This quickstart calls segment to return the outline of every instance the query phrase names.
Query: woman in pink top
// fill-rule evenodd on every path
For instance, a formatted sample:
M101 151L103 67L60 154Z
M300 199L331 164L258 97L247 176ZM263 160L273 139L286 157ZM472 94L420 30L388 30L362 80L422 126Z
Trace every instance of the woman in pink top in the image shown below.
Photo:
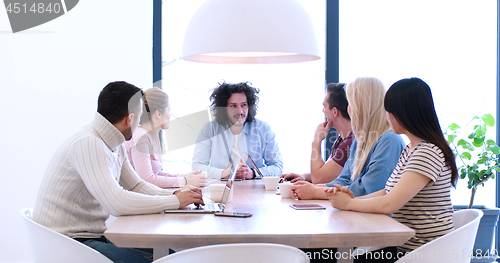
M160 129L169 129L170 109L168 94L155 87L145 91L144 100L143 113L140 120L140 125L134 133L132 139L126 142L127 152L130 162L140 177L148 182L163 188L178 187L182 187L188 184L197 187L203 186L206 182L206 175L197 170L191 172L187 174L173 174L162 171L162 159L159 135Z

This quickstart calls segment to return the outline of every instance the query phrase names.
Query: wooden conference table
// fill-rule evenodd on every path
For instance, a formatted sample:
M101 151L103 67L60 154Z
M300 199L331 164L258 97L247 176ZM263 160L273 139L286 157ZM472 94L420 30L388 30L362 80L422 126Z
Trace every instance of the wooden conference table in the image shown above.
M119 247L153 248L187 248L226 243L277 243L302 248L347 248L363 246L390 246L401 245L415 234L413 230L384 215L342 211L333 208L328 201L283 199L273 191L265 191L263 180L248 180L234 182L234 195L226 207L226 211L243 212L251 212L253 216L246 218L225 217L215 216L211 214L156 214L118 217L105 233L106 237ZM319 203L327 208L324 210L294 210L289 205L294 203Z

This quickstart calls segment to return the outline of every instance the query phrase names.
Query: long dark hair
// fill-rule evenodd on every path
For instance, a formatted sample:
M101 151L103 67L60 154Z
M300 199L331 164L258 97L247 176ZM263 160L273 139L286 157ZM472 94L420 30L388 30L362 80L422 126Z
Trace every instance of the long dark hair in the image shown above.
M249 86L252 84L248 82L244 82L233 84L224 82L220 83L218 87L214 89L212 95L210 96L212 111L215 117L217 122L222 125L227 124L228 118L226 109L227 105L227 102L233 93L245 93L247 101L248 108L248 112L246 122L250 123L255 120L255 116L257 112L258 97L259 89Z
M394 83L388 90L385 95L384 104L385 110L393 115L396 121L405 129L412 134L422 139L435 145L440 148L444 155L445 161L450 168L452 173L451 180L452 185L456 186L458 175L454 154L444 137L437 117L430 88L424 81L418 78L401 79Z

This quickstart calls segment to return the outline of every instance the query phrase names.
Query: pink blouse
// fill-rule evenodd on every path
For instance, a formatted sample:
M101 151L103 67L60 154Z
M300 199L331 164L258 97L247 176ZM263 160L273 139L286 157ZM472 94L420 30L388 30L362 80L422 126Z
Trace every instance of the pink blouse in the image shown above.
M138 127L133 135L131 140L125 142L125 144L130 162L140 177L148 182L163 188L180 187L178 180L175 174L170 174L162 171L162 160L160 144L158 140L155 141L151 135L145 129Z

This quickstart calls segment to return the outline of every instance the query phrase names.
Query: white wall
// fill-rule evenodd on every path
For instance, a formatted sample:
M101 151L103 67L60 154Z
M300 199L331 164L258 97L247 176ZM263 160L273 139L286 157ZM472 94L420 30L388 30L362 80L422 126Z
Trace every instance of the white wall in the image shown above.
M2 181L0 195L2 214L0 229L0 262L31 262L31 255L26 231L18 211L24 207L33 207L38 189L45 169L52 156L62 142L84 124L91 121L96 110L98 93L107 83L117 80L124 80L143 88L150 87L152 78L152 1L108 0L104 1L87 0L81 2L73 9L63 16L38 27L26 31L13 34L6 13L1 4L0 11L0 110L2 117L0 132L2 140L0 148L0 177Z

